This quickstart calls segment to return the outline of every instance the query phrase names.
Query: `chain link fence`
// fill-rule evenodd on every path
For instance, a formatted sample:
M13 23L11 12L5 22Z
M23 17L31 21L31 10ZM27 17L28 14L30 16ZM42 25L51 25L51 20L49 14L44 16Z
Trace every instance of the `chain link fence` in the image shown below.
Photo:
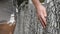
M18 29L17 33L14 34L60 34L59 31L60 33L60 1L58 0L45 0L44 4L42 4L46 7L48 16L47 21L48 24L47 25L46 29L43 29L41 24L39 20L37 19L36 10L33 4L29 3L27 4L25 3L30 1L24 1L20 6L18 11L20 12L17 13L18 21L17 19L18 24L17 22L17 29L18 27L17 31Z

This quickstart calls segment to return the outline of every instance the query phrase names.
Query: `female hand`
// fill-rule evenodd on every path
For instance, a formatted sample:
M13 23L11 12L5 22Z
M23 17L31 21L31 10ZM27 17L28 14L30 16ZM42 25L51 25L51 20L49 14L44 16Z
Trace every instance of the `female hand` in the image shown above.
M46 21L47 13L46 12L46 8L42 5L41 5L37 7L37 15L39 20L40 20L43 27L44 28L46 28L46 23L47 25Z

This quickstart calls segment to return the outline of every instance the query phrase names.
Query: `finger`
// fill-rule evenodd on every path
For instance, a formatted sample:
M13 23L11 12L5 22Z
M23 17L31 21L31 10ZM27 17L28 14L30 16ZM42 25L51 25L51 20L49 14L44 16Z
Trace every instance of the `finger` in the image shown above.
M42 15L41 13L40 18L44 21L42 22L46 24L46 19L43 13Z
M45 21L47 20L44 21L43 17L45 17L40 15L39 14L38 18L40 21L44 29L46 26L46 22Z
M40 19L40 21L44 29L46 27L45 24L44 24L42 19Z
M43 22L39 16L38 15L38 19L41 23L44 29L45 26Z
M39 13L42 15L37 14L38 18L40 21L44 29L46 26L46 19L45 19L43 14Z
M46 20L43 19L45 18L40 17L40 20L43 27L44 29L46 26Z
M46 22L47 18L47 13L45 8L43 11L43 17L44 15L43 20L44 18Z
M37 14L38 18L38 21L39 19L44 29L45 26L40 16Z

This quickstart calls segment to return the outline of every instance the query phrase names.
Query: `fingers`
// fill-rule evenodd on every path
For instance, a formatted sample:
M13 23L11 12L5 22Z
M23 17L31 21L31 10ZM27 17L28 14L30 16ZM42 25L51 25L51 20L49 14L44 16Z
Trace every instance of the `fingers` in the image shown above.
M41 25L42 23L43 28L46 28L46 25L42 17L40 17Z
M44 14L43 14L39 16L41 17L40 18L42 22L40 23L43 23L43 27L45 28L47 23L46 22L46 17L45 19Z
M40 15L38 15L38 19L40 20L43 27L44 28L46 28L46 23L47 25L46 20L46 18L45 18L43 13L40 13Z
M43 16L42 14L44 21L45 23L47 18L47 13L45 8L43 11ZM46 24L47 24L47 23L46 22Z

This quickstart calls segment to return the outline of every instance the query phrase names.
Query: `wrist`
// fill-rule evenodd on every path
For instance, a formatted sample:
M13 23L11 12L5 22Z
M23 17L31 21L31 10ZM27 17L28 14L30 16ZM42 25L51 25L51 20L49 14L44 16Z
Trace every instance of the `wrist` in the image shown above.
M38 10L42 4L41 3L35 7L37 8Z

